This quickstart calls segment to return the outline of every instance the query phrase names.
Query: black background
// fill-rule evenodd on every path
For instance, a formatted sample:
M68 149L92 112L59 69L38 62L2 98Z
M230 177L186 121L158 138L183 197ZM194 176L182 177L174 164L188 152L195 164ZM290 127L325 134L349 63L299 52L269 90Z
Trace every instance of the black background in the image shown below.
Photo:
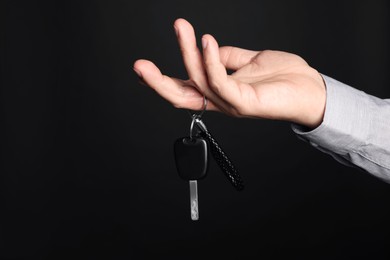
M184 17L193 24L198 36L207 33L213 34L221 45L232 45L254 50L275 49L296 53L321 72L373 95L385 98L390 97L389 6L388 1L226 1L127 1L9 1L1 1L1 94L0 259L190 259L249 259L389 259L390 233L390 186L368 174L339 164L331 158L296 138L286 122L232 118L212 112L204 114L205 122L238 167L246 183L245 191L237 192L229 184L216 165L212 163L208 178L199 182L200 220L192 223L189 213L188 185L178 177L174 164L172 144L176 138L188 134L190 119L185 111L175 109L151 90L139 84L131 65L138 57L153 60L165 74L187 78L172 26L175 18Z

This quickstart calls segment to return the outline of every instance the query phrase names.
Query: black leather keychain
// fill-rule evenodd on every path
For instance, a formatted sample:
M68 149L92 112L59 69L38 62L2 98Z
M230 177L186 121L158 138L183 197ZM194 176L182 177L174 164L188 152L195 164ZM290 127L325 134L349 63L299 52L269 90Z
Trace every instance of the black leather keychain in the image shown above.
M210 147L211 153L214 159L219 166L222 171L233 186L239 191L243 190L244 186L243 181L241 177L233 163L224 151L216 140L207 129L201 118L195 118L195 123L200 130L199 136L205 138L208 142Z

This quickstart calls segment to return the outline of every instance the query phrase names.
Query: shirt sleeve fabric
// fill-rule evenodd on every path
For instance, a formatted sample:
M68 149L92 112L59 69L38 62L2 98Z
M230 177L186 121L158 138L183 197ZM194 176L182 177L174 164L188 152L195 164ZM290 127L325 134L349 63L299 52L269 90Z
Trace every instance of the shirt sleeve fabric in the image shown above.
M302 139L308 142L321 151L331 155L340 162L346 165L358 167L387 182L390 183L390 99L381 99L351 87L325 75L322 75L327 89L326 104L324 118L322 124L313 130L308 131L305 127L294 124L292 126L293 131Z

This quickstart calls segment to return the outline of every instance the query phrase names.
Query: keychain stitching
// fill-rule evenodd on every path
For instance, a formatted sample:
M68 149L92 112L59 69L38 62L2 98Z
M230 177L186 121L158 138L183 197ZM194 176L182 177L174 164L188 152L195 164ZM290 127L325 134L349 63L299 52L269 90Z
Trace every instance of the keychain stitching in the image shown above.
M218 143L210 133L201 119L202 116L206 110L208 101L204 95L203 97L204 101L203 108L200 114L193 113L192 116L190 112L190 115L192 119L190 127L190 139L193 140L193 130L195 123L200 131L198 135L206 139L209 143L211 147L211 151L214 158L221 169L232 185L239 191L243 190L244 186L243 181L240 175L230 159L222 149Z

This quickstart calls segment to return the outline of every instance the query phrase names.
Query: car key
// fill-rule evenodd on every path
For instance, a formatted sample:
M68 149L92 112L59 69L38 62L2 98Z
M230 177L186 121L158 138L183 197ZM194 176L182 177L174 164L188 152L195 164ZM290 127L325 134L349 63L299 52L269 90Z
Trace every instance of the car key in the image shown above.
M199 220L199 205L197 186L197 180L203 179L206 176L209 162L209 145L211 154L229 181L237 190L241 191L244 187L242 179L240 175L230 159L207 129L201 118L207 107L207 100L205 96L203 110L200 114L190 114L192 119L189 137L178 138L174 144L174 150L176 166L177 169L181 178L189 182L190 191L191 220ZM194 130L198 132L194 135Z
M178 172L180 177L185 180L189 181L190 191L190 199L191 219L195 221L199 219L199 203L197 187L197 181L206 177L208 168L209 156L208 148L208 144L205 139L199 136L192 136L192 130L189 137L183 137L176 140L174 144L174 150L176 166Z

